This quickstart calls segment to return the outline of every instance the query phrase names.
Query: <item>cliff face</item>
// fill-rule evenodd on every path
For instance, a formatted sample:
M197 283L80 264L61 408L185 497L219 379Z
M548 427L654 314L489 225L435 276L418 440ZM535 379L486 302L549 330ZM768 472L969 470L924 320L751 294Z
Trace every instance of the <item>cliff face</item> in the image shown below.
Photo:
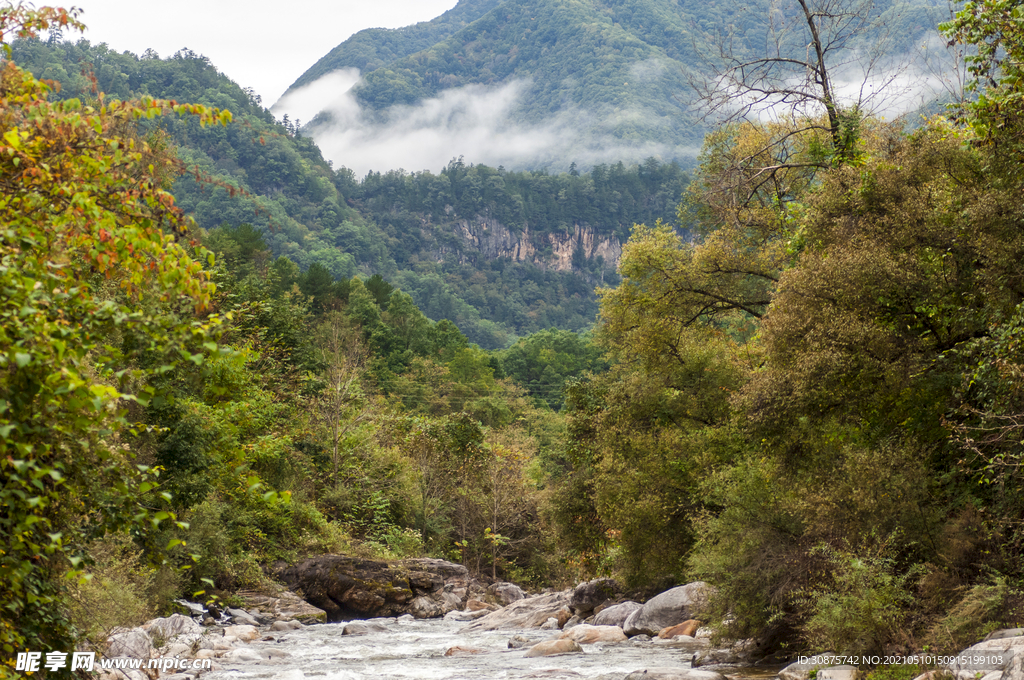
M571 232L531 233L528 225L520 232L513 231L493 218L478 217L472 220L461 219L447 226L445 230L455 238L442 239L447 243L440 243L435 229L436 248L435 255L439 260L455 256L459 262L474 261L480 258L487 259L507 258L519 262L529 262L543 269L562 272L575 271L582 262L589 263L599 257L603 260L602 269L615 270L621 257L622 245L616 236L599 236L591 225L574 224Z

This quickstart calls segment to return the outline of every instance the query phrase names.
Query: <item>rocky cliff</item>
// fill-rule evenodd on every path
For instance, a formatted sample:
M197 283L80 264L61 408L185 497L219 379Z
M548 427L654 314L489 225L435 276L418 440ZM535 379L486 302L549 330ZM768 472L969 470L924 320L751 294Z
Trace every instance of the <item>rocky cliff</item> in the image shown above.
M561 272L577 271L583 268L592 269L594 262L600 258L600 269L614 272L621 256L622 244L616 235L598 235L593 226L576 224L569 230L544 233L532 232L528 224L521 231L514 230L491 218L479 216L473 219L460 219L444 226L436 225L428 236L435 241L434 256L439 260L455 257L460 263L473 262L483 259L507 258L513 261L531 263L543 269ZM444 238L441 234L446 231L456 238Z

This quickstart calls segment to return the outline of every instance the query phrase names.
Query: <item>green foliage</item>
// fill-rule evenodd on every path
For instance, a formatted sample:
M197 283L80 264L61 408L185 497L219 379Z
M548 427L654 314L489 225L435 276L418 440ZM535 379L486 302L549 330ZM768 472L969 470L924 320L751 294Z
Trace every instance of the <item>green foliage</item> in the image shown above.
M880 555L860 556L837 550L829 546L818 546L810 552L824 556L828 572L827 584L813 587L802 593L801 604L809 610L809 616L803 626L803 632L810 649L843 649L854 655L867 655L883 653L886 643L896 638L901 629L913 599L909 586L914 572L899 573L893 560Z
M585 371L599 372L608 368L601 356L601 350L592 343L588 337L552 328L521 339L501 354L501 364L505 373L518 384L526 389L531 396L545 403L555 411L562 407L564 384L567 379L578 376Z

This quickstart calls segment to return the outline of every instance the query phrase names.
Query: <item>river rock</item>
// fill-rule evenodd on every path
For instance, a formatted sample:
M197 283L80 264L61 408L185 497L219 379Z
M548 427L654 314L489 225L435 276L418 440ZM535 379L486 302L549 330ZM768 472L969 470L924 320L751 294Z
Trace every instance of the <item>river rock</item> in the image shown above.
M468 611L459 611L457 610L449 612L442 617L446 620L465 622L473 621L488 615L492 610L486 610Z
M628 601L606 607L595 615L593 625L622 627L629 616L635 611L643 606L635 601Z
M779 671L779 676L781 680L808 680L811 669L826 667L828 663L822 663L822 659L826 659L835 656L832 652L824 652L811 657L805 662L798 661L791 664Z
M651 643L661 648L680 649L694 654L691 664L692 668L701 665L700 659L702 654L709 651L710 643L709 639L700 639L689 636L675 636L672 638L654 638ZM703 664L706 665L712 663L712 661L708 661Z
M453 646L445 651L444 656L459 656L472 655L486 653L486 650L476 648L460 646Z
M605 602L615 598L621 590L620 585L612 578L599 578L577 585L573 591L569 603L569 607L574 613L583 617Z
M858 673L858 667L851 665L838 665L818 670L816 677L820 680L856 680Z
M716 672L674 667L653 667L635 671L627 675L625 680L726 680L725 676Z
M382 624L371 622L351 622L345 625L342 631L342 635L364 635L377 632L387 632L388 628Z
M960 680L982 678L998 670L1000 680L1024 680L1024 636L1006 636L987 639L960 652L954 659L955 662L944 667Z
M549 617L545 623L540 626L540 630L558 630L558 620L554 617Z
M259 638L259 631L255 626L249 625L235 625L224 628L224 634L225 638L232 636L240 640L249 641Z
M529 658L579 652L583 651L581 646L573 640L561 639L543 641L533 646L526 652L525 657Z
M722 664L750 664L758 654L760 650L757 640L751 639L733 641L729 646L706 649L695 654L691 662L692 667ZM706 646L710 644L708 639L697 639L678 636L672 640L688 639Z
M585 621L576 615L571 616L562 627L562 630L567 630L581 624Z
M240 591L235 595L249 607L254 607L265 612L272 618L278 620L296 620L306 624L325 622L327 618L326 612L322 609L311 604L289 590L282 590L272 593L262 593L255 591Z
M534 641L522 635L513 635L508 641L507 645L509 649L517 649L534 644Z
M708 599L713 592L713 587L703 582L694 582L686 585L673 588L658 595L647 602L639 609L629 615L623 626L624 632L630 636L641 634L656 635L664 628L674 626L694 617L706 606Z
M471 588L468 570L463 566L436 559L409 559L390 563L338 555L325 555L307 559L290 566L275 565L274 575L284 581L291 589L302 593L307 601L325 611L327 620L334 621L392 616L410 613L416 616L441 616L455 609L461 609ZM429 606L419 597L425 597L438 606Z
M486 593L486 600L498 606L506 606L516 601L522 600L526 597L526 593L520 588L514 584L506 582L497 582L488 587Z
M301 629L304 625L298 621L292 620L290 621L275 621L271 626L271 630L276 632Z
M169 641L178 636L189 636L194 637L202 635L203 629L201 625L188 616L174 614L169 617L154 619L144 624L143 629L147 631L151 637Z
M568 603L569 591L550 593L520 600L487 615L468 625L462 631L467 632L478 630L496 630L522 628L538 628L546 622L548 618L557 618L558 611Z
M666 639L674 637L678 635L683 635L693 637L700 627L700 621L692 619L671 627L664 629L658 633L658 638Z
M250 614L247 611L235 608L228 608L224 610L231 618L233 623L241 625L255 626L259 626L260 622Z
M564 631L559 635L559 639L571 639L581 644L608 643L622 642L628 639L620 627L616 626L595 625L581 624L568 631Z
M178 599L173 601L190 613L189 614L190 616L201 620L207 615L208 611L204 606L198 603L194 603L183 599Z
M142 659L149 659L154 649L152 639L148 633L140 627L116 633L108 638L108 649L106 653L107 657L128 657Z
M474 599L469 599L466 603L466 611L474 612L482 610L491 611L496 611L499 607L493 604Z

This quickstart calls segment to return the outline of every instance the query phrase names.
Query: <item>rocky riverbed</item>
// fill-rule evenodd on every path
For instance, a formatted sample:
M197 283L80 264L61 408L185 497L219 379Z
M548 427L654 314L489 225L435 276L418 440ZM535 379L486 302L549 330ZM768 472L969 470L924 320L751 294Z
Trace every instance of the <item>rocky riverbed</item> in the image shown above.
M195 617L175 615L111 637L107 657L210 659L211 667L202 680L237 678L296 680L320 675L332 680L386 678L601 678L607 680L717 680L778 677L784 680L856 680L858 672L826 652L813 662L774 665L754 639L711 644L711 631L698 620L712 588L700 582L670 589L642 603L626 600L611 579L598 579L561 592L549 592L529 597L513 583L485 586L469 578L464 568L436 560L414 561L409 564L363 564L347 559L318 559L286 574L288 583L311 591L307 597L325 608L315 607L288 590L272 595L239 593L247 608L211 609L185 603ZM960 680L1024 680L1024 629L1000 631L962 653L961 660L930 664L936 669L918 680L937 680L937 671ZM201 671L191 669L172 675L151 670L104 671L102 680L195 680ZM1001 658L1001 662L979 664L971 660ZM354 612L363 615L346 620L337 620ZM375 610L397 615L372 616Z

